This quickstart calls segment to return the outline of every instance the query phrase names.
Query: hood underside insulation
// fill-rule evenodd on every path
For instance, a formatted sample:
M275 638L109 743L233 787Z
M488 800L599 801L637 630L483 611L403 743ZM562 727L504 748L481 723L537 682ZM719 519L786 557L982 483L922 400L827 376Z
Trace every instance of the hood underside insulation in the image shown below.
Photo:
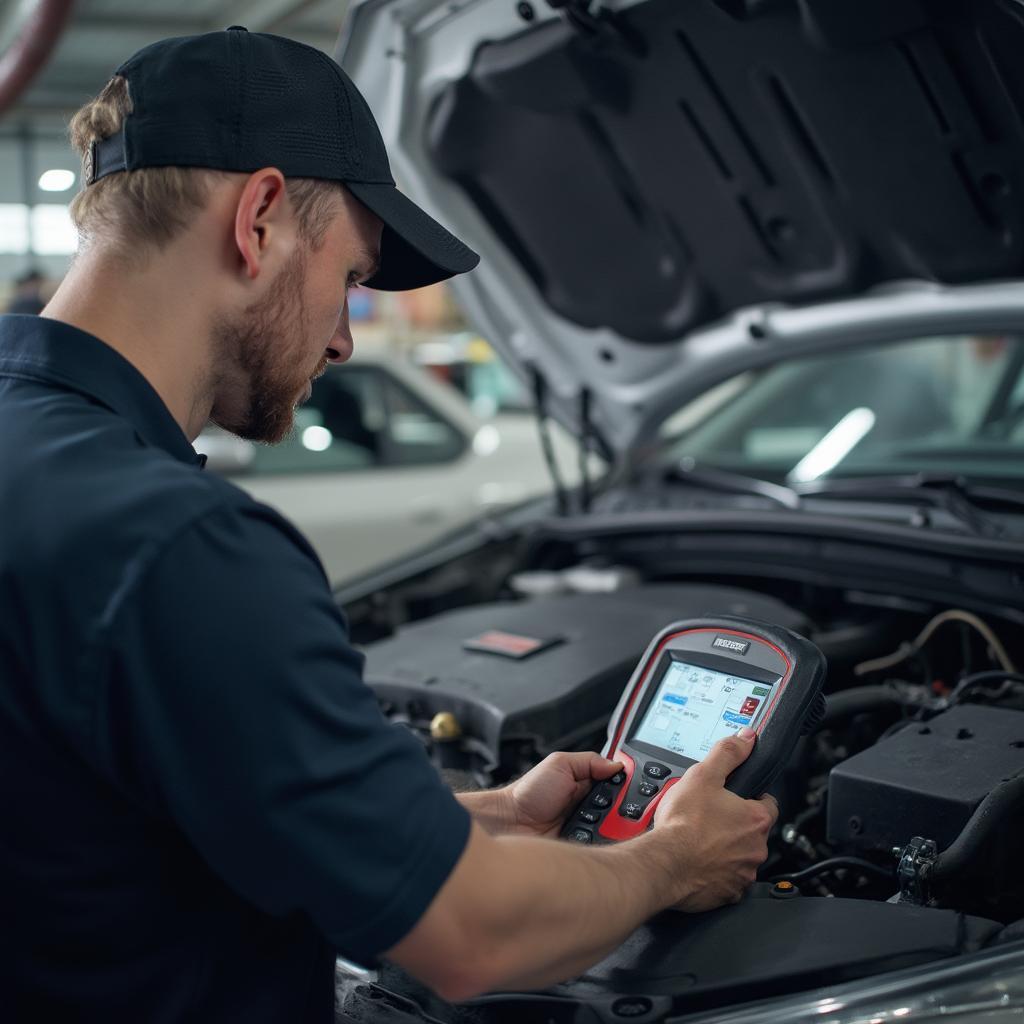
M951 284L1019 277L1024 269L1024 7L1015 0L652 0L593 21L549 20L511 38L480 44L468 73L445 88L431 110L427 146L438 169L462 188L556 313L582 328L607 328L639 342L672 340L735 309L764 302L807 303L856 294L882 283L915 277Z

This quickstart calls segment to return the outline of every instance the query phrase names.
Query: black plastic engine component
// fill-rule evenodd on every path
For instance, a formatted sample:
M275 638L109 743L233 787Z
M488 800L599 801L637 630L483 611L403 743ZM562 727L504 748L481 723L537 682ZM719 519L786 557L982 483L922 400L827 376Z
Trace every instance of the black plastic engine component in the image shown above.
M393 637L367 647L365 677L386 711L425 726L440 712L450 712L457 724L457 733L475 743L492 772L502 761L504 744L527 742L537 754L602 741L605 725L634 666L653 636L673 619L729 615L766 620L799 633L809 628L805 616L773 598L736 588L695 585L646 585L610 594L557 596L521 602L495 603L457 610L406 626Z
M757 884L742 904L688 918L671 911L652 919L612 954L577 980L554 990L567 995L595 997L612 992L672 996L675 1011L713 1006L850 980L888 970L896 970L978 949L1000 929L998 923L949 911L899 906L865 900L800 898L780 900L772 898L772 885Z
M952 708L925 723L912 725L837 765L830 774L828 804L828 841L845 849L884 850L905 846L915 835L934 840L941 851L955 842L975 810L992 790L1024 769L1024 712L1003 708L965 705Z
M598 1022L634 1017L646 1022L663 1021L667 1016L843 982L978 950L1001 929L998 923L949 911L848 899L772 898L772 885L758 884L741 904L696 916L665 912L638 929L622 946L580 978L542 993L490 995L457 1008L442 1004L396 968L386 967L379 980L382 988L422 1006L432 1020L486 1024L509 1021ZM356 1020L360 996L353 987L341 1004ZM387 1019L416 1021L428 1019L410 1014Z

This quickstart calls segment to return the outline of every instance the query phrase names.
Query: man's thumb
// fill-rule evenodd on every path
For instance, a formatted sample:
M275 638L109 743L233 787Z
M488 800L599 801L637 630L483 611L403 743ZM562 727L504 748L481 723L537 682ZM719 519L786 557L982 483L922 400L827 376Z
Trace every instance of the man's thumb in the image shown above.
M755 732L747 727L742 727L735 735L726 737L717 742L704 760L702 774L713 778L723 786L731 772L747 760L755 745Z

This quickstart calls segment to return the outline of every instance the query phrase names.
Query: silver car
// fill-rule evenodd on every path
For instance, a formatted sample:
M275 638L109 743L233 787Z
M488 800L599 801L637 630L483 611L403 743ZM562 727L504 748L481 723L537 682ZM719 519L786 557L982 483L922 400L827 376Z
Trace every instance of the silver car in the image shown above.
M333 367L314 383L312 397L297 410L295 428L279 446L255 445L212 427L203 432L195 447L207 456L209 469L223 474L295 523L316 549L331 582L342 583L413 551L490 512L506 509L552 490L534 421L521 413L501 413L482 419L456 389L437 381L398 352L378 343L360 344L357 337L356 355L345 366ZM575 477L572 446L561 429L554 438L570 480Z
M553 749L600 747L608 715L648 640L674 619L723 613L770 620L810 636L829 658L826 717L796 748L775 789L782 811L761 878L742 903L699 916L659 915L583 976L540 992L496 992L467 1006L445 1006L386 964L374 981L338 980L349 1018L398 1021L637 1021L679 1024L1018 1020L1024 1012L1024 373L1024 8L1018 0L463 0L369 0L354 5L338 54L377 114L402 187L469 241L484 259L454 287L475 328L540 389L542 410L612 459L610 475L515 511L337 591L367 649L366 677L389 716L421 735L438 765L482 786L506 782ZM528 658L474 652L471 640L490 630L514 637Z

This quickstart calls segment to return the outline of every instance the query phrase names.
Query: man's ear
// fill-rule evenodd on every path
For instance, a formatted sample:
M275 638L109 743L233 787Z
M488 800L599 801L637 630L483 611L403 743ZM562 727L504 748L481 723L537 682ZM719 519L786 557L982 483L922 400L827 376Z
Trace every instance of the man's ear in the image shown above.
M275 251L288 241L291 233L286 229L291 215L287 200L284 175L276 168L265 168L250 174L239 197L236 208L234 237L242 268L247 278L254 280L268 262L284 261L284 253Z

